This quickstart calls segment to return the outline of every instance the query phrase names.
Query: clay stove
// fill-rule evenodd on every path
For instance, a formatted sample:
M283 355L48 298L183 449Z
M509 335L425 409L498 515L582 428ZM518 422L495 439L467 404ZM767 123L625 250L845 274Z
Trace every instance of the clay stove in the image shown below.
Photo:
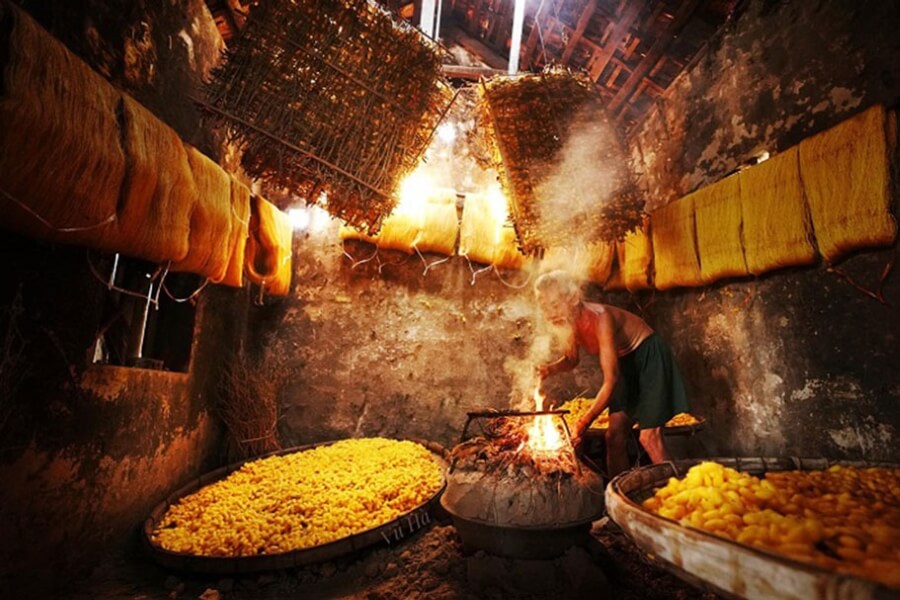
M560 556L569 548L588 542L591 522L599 518L604 511L602 479L577 459L567 425L562 417L567 411L526 411L470 412L460 443L452 451L447 487L440 503L450 514L465 545L497 556L520 559L548 559ZM468 432L472 423L478 423L481 432L470 438Z

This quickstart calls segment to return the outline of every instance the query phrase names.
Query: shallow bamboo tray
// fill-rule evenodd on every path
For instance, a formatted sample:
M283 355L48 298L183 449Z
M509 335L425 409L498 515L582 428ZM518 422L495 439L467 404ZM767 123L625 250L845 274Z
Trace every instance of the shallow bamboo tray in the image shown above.
M697 423L668 427L663 427L659 429L664 435L673 436L691 436L705 429L706 423L705 417L695 417L698 421ZM608 428L602 428L592 427L585 430L583 436L587 438L594 437L604 437ZM636 432L640 430L636 429L632 430Z
M870 580L835 572L791 559L776 553L744 545L674 521L645 510L640 504L673 476L680 477L692 466L708 460L758 476L770 471L801 470L822 470L834 465L865 467L899 467L895 464L858 461L830 461L825 459L775 458L711 458L679 461L644 467L621 474L611 481L606 490L606 506L610 518L626 532L639 547L661 562L664 567L691 583L735 598L801 600L817 599L840 600L876 600L900 597L900 592Z
M427 525L432 519L432 511L446 487L446 477L442 487L430 498L415 508L386 523L346 537L316 546L282 553L235 557L203 556L166 550L153 542L151 534L169 507L182 498L213 482L223 479L246 463L267 457L285 455L335 443L340 440L326 442L295 447L274 452L219 468L189 482L174 492L152 510L142 527L142 536L144 544L154 561L166 568L187 572L219 575L249 573L298 567L334 559L380 543L387 546L401 543L407 537ZM435 455L446 474L447 469L446 450L437 443L411 439L425 447Z

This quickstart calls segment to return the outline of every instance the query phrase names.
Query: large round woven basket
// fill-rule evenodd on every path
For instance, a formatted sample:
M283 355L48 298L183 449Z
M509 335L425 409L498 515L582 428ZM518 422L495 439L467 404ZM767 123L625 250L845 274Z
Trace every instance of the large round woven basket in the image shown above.
M145 545L154 561L166 568L187 572L219 575L257 572L291 568L331 560L377 544L388 546L400 543L407 537L432 521L432 512L445 488L447 482L431 497L420 505L390 521L369 529L325 544L284 553L234 557L203 556L166 550L152 541L152 533L170 506L176 503L182 498L213 482L223 479L246 463L270 456L281 456L336 443L335 440L327 442L296 447L274 452L219 468L191 481L174 492L154 508L142 526L142 537ZM410 440L422 445L432 452L446 474L446 450L438 444L419 440Z
M626 532L640 548L659 561L663 566L691 583L734 597L754 599L808 600L812 599L847 600L899 598L900 590L892 589L873 581L828 570L771 552L732 541L699 529L685 526L644 509L640 504L673 477L680 477L689 468L703 460L686 460L647 466L627 472L612 480L606 489L606 506L610 518ZM822 470L834 465L862 467L899 467L895 464L794 458L704 458L758 476L767 472L793 470Z

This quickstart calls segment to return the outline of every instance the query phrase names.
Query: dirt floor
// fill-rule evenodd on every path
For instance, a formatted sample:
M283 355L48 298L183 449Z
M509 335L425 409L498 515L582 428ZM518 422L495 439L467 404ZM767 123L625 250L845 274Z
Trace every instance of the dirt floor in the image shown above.
M455 529L448 523L438 523L393 547L372 548L355 556L305 568L258 575L219 579L172 573L158 568L148 560L132 560L106 564L88 581L65 593L65 597L81 599L112 598L146 599L263 600L286 598L384 600L521 599L590 598L643 599L697 598L716 599L716 595L695 588L651 563L615 525L604 521L596 523L587 549L575 548L555 561L511 561L464 551Z

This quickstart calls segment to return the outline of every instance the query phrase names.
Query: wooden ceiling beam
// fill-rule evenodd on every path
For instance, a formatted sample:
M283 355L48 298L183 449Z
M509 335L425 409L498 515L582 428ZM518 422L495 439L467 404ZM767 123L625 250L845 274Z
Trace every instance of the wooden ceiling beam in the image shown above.
M623 38L637 18L645 4L645 0L633 0L627 4L621 16L613 28L611 33L608 38L608 43L603 46L600 50L595 52L591 62L590 73L591 79L596 82L611 59Z
M552 28L556 26L567 31L575 31L569 26L551 15L547 15L544 20L543 30L545 31L545 35L560 37L552 32ZM582 35L579 43L586 45L596 51L602 50L602 45L588 36Z
M489 67L461 65L442 65L442 72L449 78L453 78L471 80L478 80L482 78L489 78L498 75L505 75L508 71L500 69L496 69Z
M657 39L644 58L606 108L610 114L614 114L626 104L637 87L663 55L676 35L687 22L700 4L700 0L684 0L667 30Z
M574 51L582 37L597 7L597 0L590 0L581 13L574 32L567 43L561 58L561 64L567 65Z

